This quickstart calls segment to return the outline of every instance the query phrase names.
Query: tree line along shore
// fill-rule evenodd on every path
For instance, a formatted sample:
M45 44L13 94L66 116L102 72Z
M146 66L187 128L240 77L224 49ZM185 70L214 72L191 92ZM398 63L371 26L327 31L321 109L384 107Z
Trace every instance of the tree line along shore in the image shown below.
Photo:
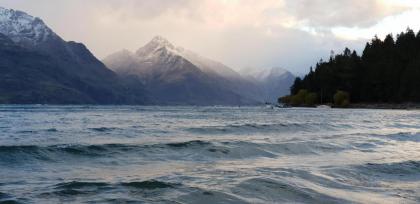
M332 53L328 61L320 60L315 67L311 67L309 73L302 78L296 78L291 88L291 95L280 97L278 102L294 106L314 106L317 104L329 104L335 107L352 108L376 108L399 109L407 109L420 108L420 31L416 34L413 30L408 28L406 32L402 32L395 37L391 34L387 35L383 41L376 36L369 42L366 45L360 57L357 52L346 48L342 54L334 55Z

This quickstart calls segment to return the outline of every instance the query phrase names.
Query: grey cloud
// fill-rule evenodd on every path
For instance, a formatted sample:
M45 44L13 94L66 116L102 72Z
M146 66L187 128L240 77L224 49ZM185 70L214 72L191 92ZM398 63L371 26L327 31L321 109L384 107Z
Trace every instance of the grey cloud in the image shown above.
M305 22L310 26L329 28L338 26L351 27L366 27L371 26L386 17L398 14L411 8L396 5L390 6L380 0L282 0L286 3L284 7L279 7L267 8L264 12L265 17L276 17L281 18L287 16ZM121 11L129 17L145 18L145 20L169 13L186 15L192 21L199 21L210 13L202 13L198 8L211 2L217 2L213 0L129 0L107 0L106 4L112 5L113 9ZM240 0L238 6L245 5L254 5L259 1L249 0ZM91 0L91 2L95 2L104 4L104 0ZM274 5L275 0L265 0L265 3L270 2Z
M264 33L246 28L237 29L233 29L223 35L223 49L219 49L219 53L208 53L212 56L238 68L242 68L247 66L264 67L280 66L291 70L296 73L306 73L310 66L314 66L319 59L328 59L331 49L337 53L341 53L345 47L349 47L358 51L364 46L364 41L344 41L336 37L331 34L327 34L322 36L315 36L300 30L280 27L270 28L279 35L267 36Z

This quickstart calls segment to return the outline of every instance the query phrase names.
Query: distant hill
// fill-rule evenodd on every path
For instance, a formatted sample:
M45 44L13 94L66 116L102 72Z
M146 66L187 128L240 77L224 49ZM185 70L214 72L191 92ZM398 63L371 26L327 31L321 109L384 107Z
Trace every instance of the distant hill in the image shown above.
M0 103L38 104L143 104L149 102L141 83L134 81L123 81L112 71L105 67L83 44L72 42L66 42L55 33L40 19L29 15L23 12L0 7Z
M320 61L303 79L297 78L292 87L291 95L295 95L301 90L306 90L317 94L318 98L318 102L333 102L334 95L340 91L343 93L347 92L351 102L356 103L393 103L420 102L420 32L416 34L410 29L397 35L395 39L392 35L388 35L384 40L375 37L371 42L367 43L365 49L360 57L356 52L346 48L343 54L333 56L327 61Z
M287 70L277 67L272 68L262 68L258 69L254 68L246 68L241 71L242 75L248 79L252 81L258 86L261 91L262 95L262 99L266 102L275 103L278 101L278 97L281 96L288 95L290 92L290 87L293 83L296 77L292 73Z

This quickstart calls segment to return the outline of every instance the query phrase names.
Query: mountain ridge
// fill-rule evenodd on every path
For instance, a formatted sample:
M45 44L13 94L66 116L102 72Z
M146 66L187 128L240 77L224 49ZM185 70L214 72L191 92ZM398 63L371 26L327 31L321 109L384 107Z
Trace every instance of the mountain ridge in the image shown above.
M0 82L1 93L0 98L2 103L32 103L65 104L122 104L126 103L141 104L148 100L141 88L133 88L127 85L136 82L122 82L114 72L110 70L91 53L83 44L70 41L66 42L52 31L43 21L24 12L0 7L0 33L2 37L0 48L0 70L2 74Z
M231 105L256 103L252 99L248 99L218 83L224 79L218 75L210 75L183 55L185 49L175 46L161 36L156 36L148 43L135 52L131 52L126 50L120 51L109 56L103 60L106 65L123 77L131 76L135 76L141 79L149 90L154 93L154 97L160 99L162 103L205 105Z
M49 38L61 38L51 30L40 18L32 16L22 11L21 11L0 7L0 29L4 35L8 36L11 40L17 43L24 45L35 45L45 41Z
M83 104L142 104L181 105L250 105L264 102L262 88L258 83L245 78L239 73L224 64L202 56L184 48L176 46L166 39L160 36L156 36L148 43L134 52L123 50L109 56L102 61L98 60L84 44L72 41L65 41L43 22L40 18L34 17L24 12L0 7L0 53L2 57L0 61L0 90L0 103Z
M234 94L238 95L246 101L252 101L253 104L268 102L276 102L278 97L287 94L292 83L295 77L288 71L283 69L279 69L259 70L256 72L251 71L246 74L237 72L222 63L209 59L184 48L176 46L166 39L160 36L156 36L142 47L133 52L126 50L119 51L103 59L103 62L110 68L120 75L124 76L135 75L143 80L146 86L154 75L165 73L169 67L163 64L173 62L177 58L189 67L190 71L194 71L196 75L199 75L209 83L221 90L227 91ZM171 73L181 79L182 73ZM170 76L167 74L163 74L163 79ZM256 74L264 73L263 77ZM171 66L176 66L175 63Z

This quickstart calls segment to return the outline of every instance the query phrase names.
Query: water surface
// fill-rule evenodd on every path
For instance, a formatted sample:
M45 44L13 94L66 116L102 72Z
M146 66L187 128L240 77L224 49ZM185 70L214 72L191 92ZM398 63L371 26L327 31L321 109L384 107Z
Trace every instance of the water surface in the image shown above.
M420 111L371 110L267 109L263 107L152 107L130 106L0 106L0 202L19 203L283 203L287 202L300 203L420 203Z

